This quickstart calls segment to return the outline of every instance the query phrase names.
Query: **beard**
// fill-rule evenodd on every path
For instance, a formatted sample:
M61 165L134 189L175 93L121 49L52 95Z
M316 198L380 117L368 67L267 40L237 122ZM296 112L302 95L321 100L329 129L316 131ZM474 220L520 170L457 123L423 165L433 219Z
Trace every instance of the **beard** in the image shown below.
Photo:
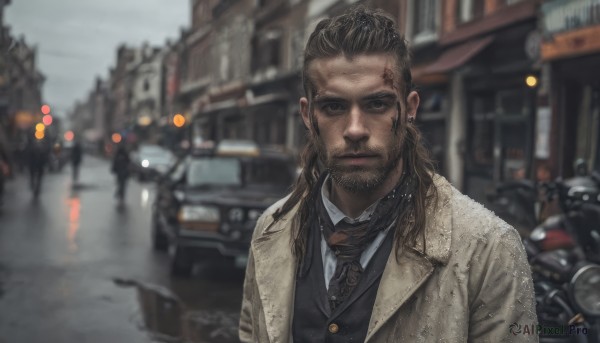
M402 143L403 140L398 136L394 135L390 143L389 148L382 148L370 147L363 143L354 143L346 148L336 148L328 150L320 137L314 137L318 154L326 169L328 170L333 182L352 193L365 193L374 191L388 178L397 167L401 159ZM377 162L373 165L365 166L345 165L339 162L339 156L353 151L359 151L366 154L373 155L377 155Z

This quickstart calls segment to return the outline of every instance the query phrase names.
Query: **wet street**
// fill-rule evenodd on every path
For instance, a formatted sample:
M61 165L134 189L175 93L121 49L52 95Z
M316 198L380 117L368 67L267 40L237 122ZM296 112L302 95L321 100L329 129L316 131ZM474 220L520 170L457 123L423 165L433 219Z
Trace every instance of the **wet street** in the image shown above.
M130 182L125 206L119 207L113 197L115 188L108 161L85 155L78 184L72 185L69 164L60 173L46 173L39 199L34 200L24 174L8 182L3 206L0 210L0 343L71 342L236 342L243 277L243 271L209 264L198 265L194 276L188 279L172 278L169 274L169 257L153 251L151 246L150 217L154 191L152 183Z

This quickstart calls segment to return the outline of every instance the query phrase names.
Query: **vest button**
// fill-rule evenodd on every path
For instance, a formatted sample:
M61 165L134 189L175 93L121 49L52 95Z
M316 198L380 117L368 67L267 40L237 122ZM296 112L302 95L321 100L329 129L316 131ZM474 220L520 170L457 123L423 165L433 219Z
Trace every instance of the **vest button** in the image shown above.
M337 324L333 323L329 325L328 329L330 333L335 334L339 332L339 326Z

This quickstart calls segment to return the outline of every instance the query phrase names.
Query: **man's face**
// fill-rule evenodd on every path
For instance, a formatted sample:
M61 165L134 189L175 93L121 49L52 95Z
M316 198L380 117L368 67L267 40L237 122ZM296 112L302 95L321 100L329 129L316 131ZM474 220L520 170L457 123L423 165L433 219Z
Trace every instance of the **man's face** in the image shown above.
M373 191L398 171L405 134L407 115L414 117L419 101L417 93L411 92L406 100L402 98L395 58L387 54L356 55L351 61L343 56L313 60L309 65L308 74L316 93L310 103L307 98L300 99L300 108L305 125L310 128L321 158L330 172L334 182L347 190L356 193ZM396 119L399 123L394 131L393 123ZM313 120L318 128L318 135L314 128Z

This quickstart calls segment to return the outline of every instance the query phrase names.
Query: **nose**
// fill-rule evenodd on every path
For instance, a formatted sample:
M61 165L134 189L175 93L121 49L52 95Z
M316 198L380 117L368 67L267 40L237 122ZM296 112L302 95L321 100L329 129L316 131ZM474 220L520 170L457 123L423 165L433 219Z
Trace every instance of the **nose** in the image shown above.
M362 112L358 106L353 106L348 116L346 127L344 133L344 138L351 141L356 142L367 139L369 137L369 133L368 128L366 124L366 116Z

